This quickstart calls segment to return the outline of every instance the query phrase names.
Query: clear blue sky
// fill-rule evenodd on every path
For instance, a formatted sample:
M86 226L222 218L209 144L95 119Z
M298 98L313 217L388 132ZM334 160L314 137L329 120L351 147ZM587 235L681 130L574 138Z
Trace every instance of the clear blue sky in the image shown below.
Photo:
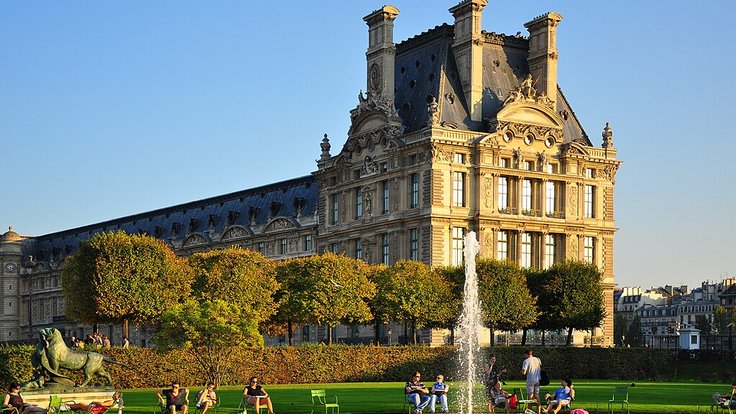
M364 88L366 27L361 18L385 3L377 1L176 1L0 1L0 125L3 198L0 202L0 224L11 225L22 235L39 235L308 174L315 170L322 134L328 133L335 148L343 145L358 90ZM484 13L483 29L510 34L526 32L522 24L545 11L558 11L565 17L559 29L559 83L593 141L598 145L605 121L612 123L622 165L616 183L616 279L622 285L695 284L736 272L736 185L732 182L736 137L730 122L736 119L736 83L727 75L733 71L736 48L733 30L736 1L531 1L491 0ZM456 0L396 0L393 4L401 10L395 26L396 42L453 19L447 10Z

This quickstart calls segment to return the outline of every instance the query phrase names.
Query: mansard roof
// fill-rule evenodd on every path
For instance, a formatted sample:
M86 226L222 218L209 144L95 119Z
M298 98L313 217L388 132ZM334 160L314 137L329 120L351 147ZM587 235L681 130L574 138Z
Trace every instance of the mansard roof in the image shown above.
M395 106L407 132L419 131L426 126L428 119L427 104L430 97L436 97L440 106L440 121L443 125L465 130L485 132L489 129L484 122L471 121L452 48L454 33L454 25L443 24L397 44L395 67ZM484 93L482 118L492 120L502 107L510 92L516 90L521 82L529 73L527 61L528 53L528 39L519 35L511 36L483 31L484 40L483 55L483 83ZM591 143L567 100L559 90L556 109L564 121L563 131L565 142L579 141L587 145Z
M24 240L24 255L33 255L37 261L53 261L58 263L62 258L76 251L80 242L99 232L123 230L129 233L144 233L163 240L181 240L194 233L203 233L211 231L220 233L230 226L241 226L247 228L254 225L264 225L276 217L294 218L316 214L319 191L319 186L314 176L310 175L285 181L164 208L54 233L44 235Z

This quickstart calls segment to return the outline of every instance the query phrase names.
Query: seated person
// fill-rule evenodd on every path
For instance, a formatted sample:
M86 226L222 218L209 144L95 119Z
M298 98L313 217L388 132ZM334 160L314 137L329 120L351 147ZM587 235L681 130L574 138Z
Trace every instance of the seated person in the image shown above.
M511 399L511 394L502 389L502 381L496 381L491 388L487 395L488 399L488 407L489 413L494 413L496 407L503 408L506 413L511 413L511 408L509 402L510 397Z
M557 414L563 406L569 405L572 398L574 398L574 391L572 388L572 383L570 379L563 379L561 382L561 387L555 390L554 395L546 394L545 399L549 402L547 407L541 410L545 413L548 413L551 409L554 414Z
M736 394L736 383L733 383L731 390L724 394L717 393L713 394L713 398L715 403L722 406L727 407L730 405L732 407L736 407L736 400L734 397Z
M434 414L436 406L436 402L439 398L442 408L442 412L446 414L449 412L448 407L447 397L447 393L449 389L449 385L444 382L444 377L441 373L436 377L436 381L433 385L431 389L430 406L430 412Z
M419 372L415 372L411 378L405 383L405 392L408 402L414 406L414 414L422 414L423 409L430 403L429 391L424 384L420 381L421 375Z
M178 381L174 381L171 386L171 389L158 391L156 393L161 404L165 406L167 411L171 414L176 414L178 409L181 414L187 414L187 403L189 394L189 390L180 388L180 385ZM165 401L163 400L165 395Z
M46 413L47 410L34 404L25 403L23 398L20 394L21 386L19 383L12 383L8 389L8 393L4 397L2 405L3 413L12 413L15 411L11 409L16 408L19 414L39 414Z
M217 402L217 396L214 390L215 388L215 383L209 382L204 389L199 391L196 396L196 407L202 409L201 414L206 414L209 408Z
M95 414L100 414L105 412L117 401L122 397L122 393L115 391L112 395L110 399L99 402L97 401L90 402L89 404L83 403L77 403L65 404L68 410L75 411L86 411Z
M268 394L262 386L258 384L258 378L254 376L250 378L249 383L244 389L242 394L243 398L247 398L248 404L253 405L256 409L256 414L258 414L259 408L264 405L268 408L269 414L274 414L272 403Z

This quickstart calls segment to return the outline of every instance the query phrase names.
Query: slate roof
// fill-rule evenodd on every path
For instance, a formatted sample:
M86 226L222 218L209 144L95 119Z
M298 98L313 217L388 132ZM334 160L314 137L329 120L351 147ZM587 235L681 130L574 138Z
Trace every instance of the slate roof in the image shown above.
M482 122L471 121L464 94L457 72L457 67L452 47L454 32L454 25L443 24L397 44L395 67L395 105L405 127L405 133L422 129L428 122L427 104L430 96L436 97L441 108L441 122L456 125L458 129L483 132L485 127ZM483 109L483 119L493 119L511 90L515 90L529 72L527 61L528 51L528 41L525 37L483 32L485 39L483 50L483 86L484 90ZM591 145L586 134L562 92L558 87L557 112L563 114L565 142L578 141Z
M132 234L144 232L160 239L184 239L188 234L213 230L218 233L232 225L240 225L246 227L250 226L250 214L254 212L256 225L266 224L269 218L278 217L296 218L298 211L301 216L315 215L319 193L319 186L314 176L310 175L285 181L173 206L72 229L31 238L24 241L24 255L33 255L37 261L48 261L52 258L56 263L62 258L76 251L80 242L87 239L96 233L120 229Z

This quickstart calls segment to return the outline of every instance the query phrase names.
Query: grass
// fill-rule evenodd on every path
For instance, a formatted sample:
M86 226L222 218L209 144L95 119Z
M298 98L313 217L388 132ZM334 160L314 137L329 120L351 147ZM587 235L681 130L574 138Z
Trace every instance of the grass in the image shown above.
M329 395L338 395L341 413L402 413L404 399L403 383L389 382L383 383L292 384L288 385L264 385L271 396L277 414L311 413L311 408L309 389L326 389ZM692 382L666 383L638 382L628 389L631 413L685 413L708 412L712 401L711 395L716 392L727 392L731 387L726 384L708 384ZM607 412L607 402L611 397L613 386L632 384L613 381L581 381L575 383L577 397L573 408L583 408L592 413ZM125 413L158 413L157 402L154 394L155 390L124 390ZM242 388L224 387L217 392L221 402L220 414L235 414L239 401ZM474 406L474 412L486 413L483 389L478 385L476 394L479 398ZM453 397L462 384L451 383L450 406L451 411L457 411L457 404ZM524 385L520 382L509 382L504 389L510 390ZM190 402L194 399L197 389L190 388ZM542 388L542 393L546 391L552 392L556 386L552 386ZM621 412L619 405L614 411ZM253 414L252 407L247 413Z

